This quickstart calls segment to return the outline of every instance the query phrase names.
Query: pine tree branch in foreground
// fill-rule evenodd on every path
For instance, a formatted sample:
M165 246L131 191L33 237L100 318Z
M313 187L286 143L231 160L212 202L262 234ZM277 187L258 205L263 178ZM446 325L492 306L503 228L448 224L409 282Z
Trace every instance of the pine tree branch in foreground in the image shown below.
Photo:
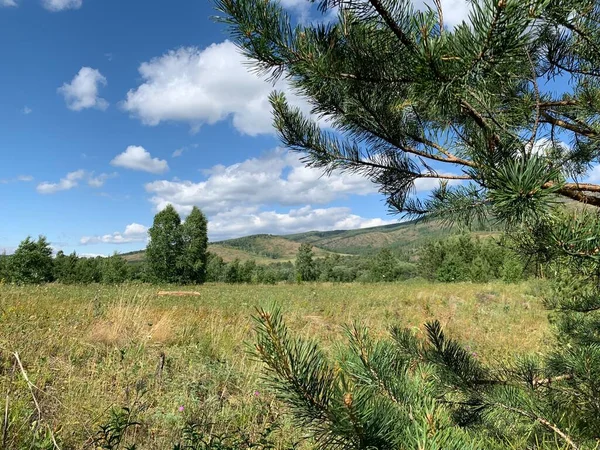
M287 78L291 85L311 100L314 116L326 118L330 136L323 135L316 123L288 105L282 96L272 96L276 127L287 147L305 154L306 162L327 172L340 168L367 175L380 185L392 209L412 214L406 207L420 173L446 180L450 174L425 169L438 162L449 163L464 174L451 174L480 186L485 193L490 173L517 159L529 160L532 147L561 131L563 140L572 143L568 153L582 155L584 148L597 147L577 164L580 170L597 158L600 135L598 120L599 74L582 74L581 67L595 67L600 61L596 48L600 48L599 7L591 0L572 0L523 2L518 0L482 0L474 2L468 25L462 24L444 30L441 4L425 12L416 12L409 1L321 2L323 12L337 7L339 18L325 25L295 25L286 10L273 1L255 3L248 0L220 0L216 3L240 48L263 71ZM554 182L564 184L552 194L598 207L600 200L588 193L600 190L598 184L585 188L569 181L567 172ZM572 81L573 92L562 96L542 88L544 79L555 76L557 71ZM545 149L544 158L548 168L556 168L567 155L552 157L553 149ZM399 160L412 170L398 170ZM540 179L539 189L549 189L549 185ZM585 15L572 15L573 10L588 11ZM551 146L558 148L561 144L551 137ZM560 32L563 28L571 31L570 35ZM379 157L378 166L369 163Z

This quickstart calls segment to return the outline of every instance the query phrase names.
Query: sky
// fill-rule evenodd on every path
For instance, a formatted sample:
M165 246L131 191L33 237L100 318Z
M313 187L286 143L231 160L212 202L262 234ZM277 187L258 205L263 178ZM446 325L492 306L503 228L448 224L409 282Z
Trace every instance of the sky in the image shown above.
M390 215L377 187L363 177L336 173L324 178L318 170L305 168L297 155L282 148L271 125L271 113L267 98L274 86L248 70L249 66L229 40L223 26L211 19L216 13L210 0L0 0L0 56L3 68L0 72L0 202L3 211L0 226L0 249L10 253L25 236L46 235L55 249L86 255L120 253L143 248L155 213L170 203L184 216L196 205L209 216L209 237L212 241L258 233L284 234L313 230L349 229L394 223L399 218ZM443 0L446 24L454 25L465 18L469 8L464 0ZM312 20L307 0L282 0L282 4L302 20ZM274 87L287 93L293 103L307 110L307 103L293 94L283 81ZM423 193L437 184L434 180L416 186Z

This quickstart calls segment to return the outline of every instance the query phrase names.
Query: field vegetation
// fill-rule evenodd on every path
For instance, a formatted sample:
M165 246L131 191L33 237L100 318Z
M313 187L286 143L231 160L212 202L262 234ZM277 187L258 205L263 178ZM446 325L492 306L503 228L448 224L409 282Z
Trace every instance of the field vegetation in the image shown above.
M404 283L367 284L313 283L268 286L209 284L191 287L157 286L135 284L71 286L56 284L29 286L4 285L0 287L0 389L8 412L3 422L2 448L54 448L53 438L61 449L99 448L109 440L103 429L120 420L139 423L128 428L119 448L136 443L137 449L170 449L192 432L211 444L188 448L245 448L249 442L277 448L312 448L312 442L291 421L284 406L276 401L262 378L262 365L251 354L255 342L252 317L257 306L270 307L279 304L291 329L300 336L315 338L331 356L337 353L346 338L342 326L358 319L377 336L385 336L390 325L407 327L420 337L425 321L436 318L480 360L499 362L515 355L543 351L551 342L546 314L537 298L546 286L538 280L514 286L500 282L484 284L456 283L452 285L415 280ZM191 292L184 296L157 295L160 290L183 290ZM19 356L23 369L17 364L15 353Z

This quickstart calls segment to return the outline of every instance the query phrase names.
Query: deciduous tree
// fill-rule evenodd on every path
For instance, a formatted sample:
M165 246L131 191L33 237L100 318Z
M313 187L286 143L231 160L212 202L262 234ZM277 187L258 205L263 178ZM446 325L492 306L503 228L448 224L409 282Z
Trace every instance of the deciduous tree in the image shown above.
M169 205L155 215L153 225L148 232L150 240L146 249L146 262L148 269L148 273L152 280L158 282L176 283L181 281L182 275L182 256L184 252L184 244L181 227L181 219L179 215L172 205Z

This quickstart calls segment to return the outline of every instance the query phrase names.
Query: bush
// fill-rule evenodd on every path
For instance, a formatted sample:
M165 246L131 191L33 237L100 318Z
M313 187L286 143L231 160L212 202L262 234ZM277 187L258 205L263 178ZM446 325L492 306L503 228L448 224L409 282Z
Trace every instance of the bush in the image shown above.
M54 265L52 257L52 249L44 236L40 236L36 242L29 237L22 241L17 249L10 259L9 271L11 280L17 283L26 284L38 284L53 281L54 277Z

